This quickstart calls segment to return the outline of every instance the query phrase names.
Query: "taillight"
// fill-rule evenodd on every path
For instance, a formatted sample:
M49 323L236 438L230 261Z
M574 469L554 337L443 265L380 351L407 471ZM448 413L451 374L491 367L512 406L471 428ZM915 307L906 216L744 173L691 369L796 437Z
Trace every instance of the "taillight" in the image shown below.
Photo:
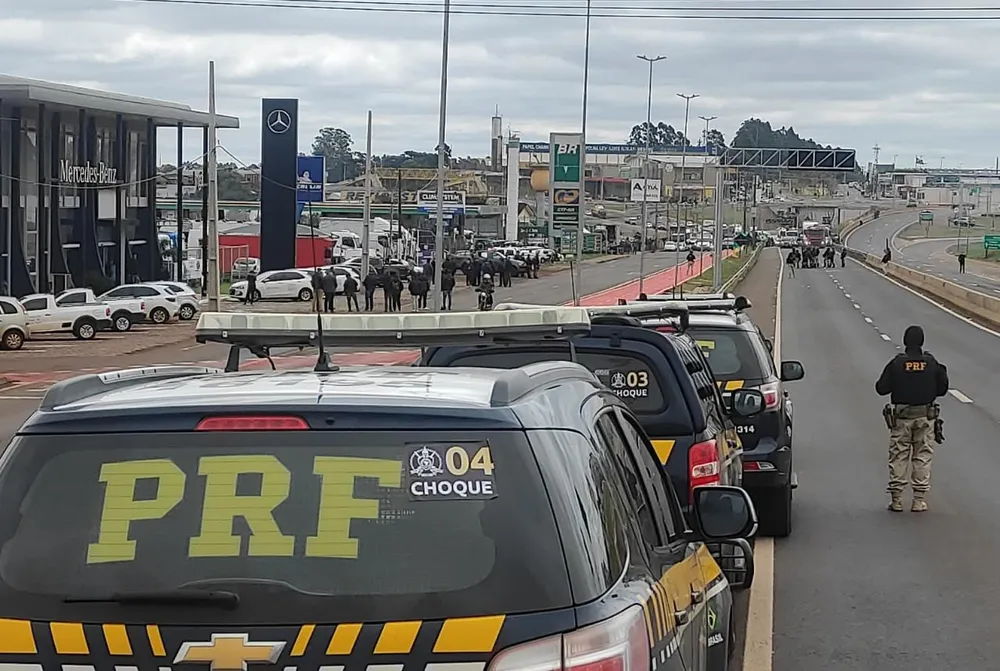
M666 333L674 333L678 330L672 326L668 326L659 326L655 327L655 331Z
M200 431L280 431L309 430L309 424L300 417L290 416L216 416L206 418L200 421L195 430Z
M638 606L633 606L609 619L566 634L553 636L508 648L496 656L488 667L488 671L522 671L526 669L533 671L648 671L651 667L650 647L642 609Z
M772 410L777 409L780 405L780 391L778 383L767 383L759 386L758 389L764 397L765 401L765 410Z
M715 439L696 443L689 449L689 500L693 502L693 491L697 486L716 485L720 483L720 476L721 468L717 448L717 443Z

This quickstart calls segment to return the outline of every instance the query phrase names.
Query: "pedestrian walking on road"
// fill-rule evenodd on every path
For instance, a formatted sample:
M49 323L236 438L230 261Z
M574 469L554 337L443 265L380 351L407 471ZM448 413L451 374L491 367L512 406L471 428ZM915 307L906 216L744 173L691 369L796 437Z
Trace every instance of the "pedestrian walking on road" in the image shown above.
M960 273L965 273L966 261L966 254L961 252L958 256L959 270Z
M841 268L844 268L846 264L847 252L846 247L842 247L840 253Z
M932 440L939 443L943 441L937 398L947 394L949 387L947 368L923 349L924 333L920 326L907 327L903 339L905 350L887 364L874 388L880 396L890 396L890 403L883 408L883 415L890 432L888 463L889 476L887 490L890 496L889 510L896 513L903 510L902 495L908 481L912 490L911 512L927 511L926 497L930 489L933 448Z
M786 259L786 263L789 270L790 277L795 278L795 268L797 260L797 249L792 249L788 254Z

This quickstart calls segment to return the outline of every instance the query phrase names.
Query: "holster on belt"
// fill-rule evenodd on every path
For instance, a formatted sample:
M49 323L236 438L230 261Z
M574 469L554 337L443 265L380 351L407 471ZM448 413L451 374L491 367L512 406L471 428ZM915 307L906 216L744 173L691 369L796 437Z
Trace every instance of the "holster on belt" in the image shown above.
M943 432L943 421L940 417L940 405L935 403L929 406L928 413L928 419L933 422L934 439L936 443L941 444L944 442L945 438Z
M890 404L886 404L882 410L882 414L888 429L891 431L894 427L896 418L895 412L893 406Z

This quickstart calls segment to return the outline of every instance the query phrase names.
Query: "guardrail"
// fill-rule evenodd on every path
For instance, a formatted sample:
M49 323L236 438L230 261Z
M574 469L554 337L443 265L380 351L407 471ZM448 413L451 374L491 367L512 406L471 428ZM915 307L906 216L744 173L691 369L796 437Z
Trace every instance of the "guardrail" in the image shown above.
M992 326L1000 328L1000 299L962 286L935 276L920 272L893 262L883 264L881 257L848 248L848 256L911 288L920 293L931 297L962 314L987 322Z
M720 288L720 292L726 292L731 291L744 279L751 269L755 266L764 247L763 245L758 244L754 249L750 256L731 278L724 283Z

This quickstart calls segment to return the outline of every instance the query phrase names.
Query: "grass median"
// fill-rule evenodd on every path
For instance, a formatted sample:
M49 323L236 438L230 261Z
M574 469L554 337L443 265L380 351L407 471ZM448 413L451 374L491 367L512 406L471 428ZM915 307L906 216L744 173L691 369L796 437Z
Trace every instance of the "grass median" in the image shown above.
M706 293L711 291L715 283L714 266L708 266L702 274L682 284L683 291L695 293ZM722 278L720 284L723 284L733 277L752 257L752 250L747 249L740 254L725 258L722 262Z

